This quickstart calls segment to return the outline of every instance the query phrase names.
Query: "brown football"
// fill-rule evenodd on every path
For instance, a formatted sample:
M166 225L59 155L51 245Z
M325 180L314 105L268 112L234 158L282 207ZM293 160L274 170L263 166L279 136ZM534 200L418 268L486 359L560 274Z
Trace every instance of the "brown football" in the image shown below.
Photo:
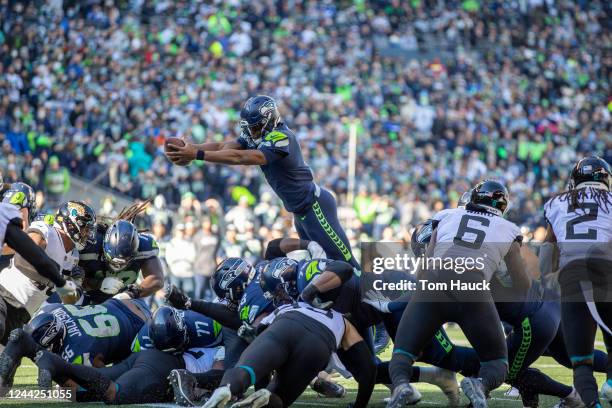
M185 141L182 139L174 137L171 137L165 140L165 150L172 150L172 146L181 146L179 147L185 146Z

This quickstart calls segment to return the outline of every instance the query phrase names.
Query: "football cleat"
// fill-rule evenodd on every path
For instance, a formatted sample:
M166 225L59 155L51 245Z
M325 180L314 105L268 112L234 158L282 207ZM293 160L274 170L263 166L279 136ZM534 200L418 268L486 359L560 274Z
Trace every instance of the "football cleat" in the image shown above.
M271 393L268 389L263 388L251 394L247 397L240 401L233 404L230 408L260 408L268 405Z
M566 397L561 399L559 403L554 406L554 408L584 408L585 406L580 396L575 388L573 388L571 393ZM602 389L603 392L603 386Z
M465 377L461 382L461 388L467 397L470 401L473 408L488 408L484 387L481 380L476 378L469 377Z
M421 397L420 393L409 384L407 383L402 383L395 387L393 391L391 396L387 402L386 408L402 408L406 405L413 405L420 401ZM418 393L418 398L415 402L415 392Z
M431 370L431 383L439 387L448 399L448 406L455 407L459 405L461 397L460 395L459 386L456 379L456 373L448 370L437 367L421 367L421 370Z
M390 343L390 337L387 332L383 324L382 323L375 326L374 344L375 354L378 355L382 353L386 350Z
M608 379L602 386L600 393L602 399L604 399L607 401L612 404L612 379ZM573 393L576 391L575 389L571 392Z
M197 388L197 382L194 376L186 370L181 369L171 371L168 377L169 382L173 390L174 396L174 401L177 405L190 407L195 406L202 400L206 393L204 390Z
M224 408L231 399L232 397L231 391L229 385L225 385L216 389L211 396L203 406L203 408Z
M312 390L318 394L327 398L342 398L346 395L346 391L344 387L340 384L321 378L316 378L311 386Z

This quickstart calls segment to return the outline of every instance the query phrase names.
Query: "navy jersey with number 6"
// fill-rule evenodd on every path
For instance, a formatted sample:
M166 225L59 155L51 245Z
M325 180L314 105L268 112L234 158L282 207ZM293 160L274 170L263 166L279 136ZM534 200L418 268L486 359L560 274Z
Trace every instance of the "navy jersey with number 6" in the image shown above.
M219 323L208 317L194 311L186 310L184 316L188 332L189 348L208 348L217 346L221 344L221 331L222 327ZM134 338L130 340L132 352L138 352L142 350L154 348L149 336L149 327L146 323L140 330Z
M287 211L294 213L300 213L309 208L315 200L315 186L311 169L304 161L298 140L293 132L285 124L281 123L272 131L266 134L258 145L242 135L236 140L246 149L259 149L266 158L267 164L260 166L268 183L283 202Z
M130 345L133 339L142 327L146 326L145 321L135 314L121 300L110 299L99 305L81 306L54 304L48 304L41 309L41 313L50 313L55 315L66 325L67 333L59 353L64 360L70 363L77 364L91 365L96 357L101 358L105 364L114 363L121 361L131 354Z

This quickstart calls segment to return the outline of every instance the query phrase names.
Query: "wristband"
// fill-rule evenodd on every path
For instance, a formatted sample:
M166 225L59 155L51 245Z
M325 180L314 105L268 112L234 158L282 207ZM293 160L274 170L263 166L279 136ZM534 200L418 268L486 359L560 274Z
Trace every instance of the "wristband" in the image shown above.
M205 156L205 151L203 150L198 150L196 156L196 160L203 161Z

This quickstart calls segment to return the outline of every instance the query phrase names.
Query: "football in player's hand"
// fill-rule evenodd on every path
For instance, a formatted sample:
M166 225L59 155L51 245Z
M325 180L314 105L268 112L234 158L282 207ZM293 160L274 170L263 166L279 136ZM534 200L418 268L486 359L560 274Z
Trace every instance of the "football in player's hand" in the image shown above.
M177 146L181 147L185 145L185 141L182 139L174 137L171 137L166 139L164 144L165 150L166 152L170 150L177 150L172 147Z

